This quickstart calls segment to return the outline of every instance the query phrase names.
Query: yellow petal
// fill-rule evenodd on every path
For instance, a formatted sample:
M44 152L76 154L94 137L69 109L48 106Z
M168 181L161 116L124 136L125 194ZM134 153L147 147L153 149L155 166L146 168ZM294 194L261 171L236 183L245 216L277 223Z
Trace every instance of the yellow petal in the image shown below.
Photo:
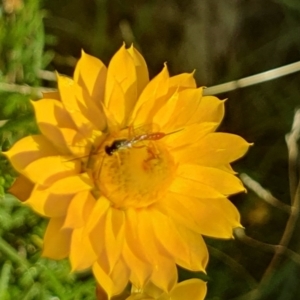
M192 164L183 164L178 166L177 173L178 176L192 180L208 186L213 188L213 189L217 190L224 195L229 195L245 191L245 189L241 181L235 176L219 169Z
M96 254L99 256L103 251L105 244L104 236L105 228L107 213L110 208L110 204L108 200L103 197L102 197L97 200L93 210L89 218L86 228L86 233L90 235L89 236L91 243Z
M107 126L107 117L104 112L104 110L103 103L99 101L101 100L92 98L85 89L80 88L76 88L75 91L76 98L81 111L82 115L92 123L94 127L94 130L99 131L105 131ZM86 134L88 133L87 131Z
M191 122L193 116L197 110L202 98L203 88L198 89L186 89L182 91L177 93L177 98L171 97L166 103L156 114L153 119L154 123L160 124L163 131L169 132L183 128L188 125L200 122L198 121Z
M2 153L7 156L13 166L18 172L22 173L23 169L29 164L37 159L58 154L57 150L53 146L44 136L40 135L31 135L33 136L28 136L16 142L9 151Z
M108 67L105 97L105 104L111 112L114 112L117 121L121 124L125 124L136 102L141 91L148 82L147 70L146 65L141 55L135 49L127 50L124 44L117 53L113 56ZM119 95L115 94L114 88L120 89ZM140 74L138 74L136 64L138 65ZM117 116L116 112L119 110L120 112ZM137 75L142 75L141 79ZM120 97L123 93L124 97Z
M68 256L70 247L70 243L71 235L72 231L68 229L61 229L65 218L51 218L47 227L44 237L44 244L43 249L42 256L58 260L62 259Z
M161 289L166 292L170 292L177 282L178 278L177 270L175 262L171 259L163 258L165 259L161 260L161 264L156 266L155 267L152 274L151 279L152 282Z
M65 177L74 175L79 173L81 169L81 162L78 160L73 160L65 161L64 162L65 158L58 156L50 156L46 157L43 157L34 161L25 167L23 171L24 175L33 182L43 185L49 185L54 182Z
M41 98L45 99L48 99L61 101L59 92L57 91L53 91L51 92L42 92L43 97Z
M74 194L91 189L91 183L89 177L83 173L83 174L72 176L59 180L51 185L48 189L42 186L36 186L32 192L29 198L25 203L29 205L37 212L42 215L50 217L58 217L66 215L69 205L74 195Z
M87 190L91 190L93 187L93 182L89 176L85 173L81 173L81 174L70 176L59 180L52 184L49 188L49 192L51 192L58 195L73 195L79 192L81 192Z
M130 274L130 281L136 286L140 288L142 288L149 279L151 275L153 267L148 263L143 260L142 260L132 251L131 246L132 243L125 241L123 248L122 255L126 264L131 267ZM139 243L139 240L135 242ZM135 247L133 248L136 248L136 244Z
M174 253L170 253L165 247L165 241L161 241L161 235L156 231L154 227L154 223L159 224L159 220L154 216L153 211L148 209L145 209L138 212L138 226L136 229L141 244L144 249L144 252L149 256L153 266L153 272L151 276L151 281L156 285L165 291L170 291L176 282L177 280L177 270L175 266L176 257L173 257ZM182 258L185 254L180 254ZM176 250L174 250L177 254Z
M113 271L109 275L105 273L98 262L94 263L93 268L93 272L96 279L99 284L104 289L107 294L109 298L122 292L126 286L128 282L129 278L129 271L123 260L120 259L116 265Z
M111 207L107 212L105 228L104 226L102 236L104 240L105 246L105 250L107 254L108 261L110 272L115 266L120 257L122 251L124 239L124 214L121 210ZM97 233L101 236L101 232Z
M100 60L95 57L91 56L87 54L82 50L81 57L78 62L74 74L74 81L88 91L88 95L94 99L96 103L99 102L98 107L101 108L100 102L103 102L104 98L105 84L107 71L106 67Z
M193 73L183 73L169 78L169 88L171 89L173 88L174 90L177 89L181 90L189 88L195 88L197 87L196 82L193 75L194 75L194 71Z
M203 96L198 106L194 113L189 122L192 124L198 122L215 122L219 124L222 120L224 116L224 101L222 101L216 97L212 96Z
M85 138L81 133L76 130L71 129L67 128L63 128L60 130L61 136L62 137L58 137L56 144L56 148L60 150L60 151L64 153L67 152L63 149L67 148L68 154L74 154L75 158L79 159L85 157L90 153L93 146L92 147L92 142ZM63 160L68 161L68 157ZM74 157L69 158L73 159ZM48 128L51 129L52 131L52 128Z
M175 152L176 148L189 147L200 140L206 135L209 133L214 132L218 125L217 123L205 122L204 123L189 125L190 126L185 126L180 130L176 132L169 134L168 134L163 138L163 142L170 148Z
M166 293L161 290L160 288L155 285L150 281L151 282L148 282L146 286L144 286L143 290L144 294L149 296L149 298L154 299L152 298L156 299L167 300L163 297L166 296ZM131 291L133 293L138 294L141 292L140 289L135 288L137 287L132 286ZM161 297L163 298L160 298Z
M62 217L66 215L69 205L72 199L73 195L59 195L51 194L48 189L46 189L42 186L36 185L27 201L23 203L29 206L38 213L44 216L57 218L58 217Z
M125 124L125 120L127 116L126 113L126 102L124 93L120 84L112 77L109 81L106 82L109 83L110 86L111 84L110 93L106 92L105 95L105 104L107 109L113 118L113 121L118 123L123 128Z
M96 204L96 201L90 192L86 190L87 191L80 192L76 194L75 195L72 199L72 200L68 208L67 214L63 228L79 228L84 226L92 212L93 209Z
M88 237L84 233L84 229L82 226L81 228L77 228L73 230L71 241L70 252L69 258L71 263L72 271L81 271L91 267L96 260L97 260L97 256L93 250Z
M55 146L60 152L65 153L69 153L68 149L63 132L63 128L67 128L75 132L77 131L76 127L74 123L60 101L49 99L45 100L41 100L31 103L34 107L37 122L40 130Z
M224 133L209 133L202 139L197 143L195 143L188 148L180 149L172 152L176 160L182 163L189 163L189 162L212 167L220 165L225 165L236 160L240 158L247 152L249 147L251 144L247 143L242 137L232 134Z
M29 198L32 191L34 187L34 185L32 182L22 175L21 175L17 177L13 184L8 191L9 193L13 195L17 198L22 201L26 201Z
M170 186L169 190L172 192L182 195L191 196L191 197L208 198L220 198L224 196L217 190L213 188L196 181L180 177L176 177Z
M206 283L203 281L199 279L193 278L195 279L191 279L183 281L177 284L175 288L171 291L170 296L170 300L189 300L187 299L194 300L204 300L207 290Z
M180 195L173 193L168 193L163 202L158 208L163 213L169 216L177 222L197 233L208 236L227 239L233 237L232 233L233 228L240 227L240 216L235 206L226 198L213 199L195 198Z
M147 66L145 61L143 57L136 48L133 47L133 44L127 51L129 52L133 59L136 71L136 75L137 93L137 97L139 97L139 96L149 81L149 76Z
M37 123L44 123L51 124L56 127L61 128L69 128L76 129L76 127L73 121L70 117L68 113L65 109L63 105L60 101L49 99L44 99L37 101L33 101L31 102L34 108L36 117ZM40 127L41 131L42 131L43 127Z
M102 196L98 198L94 207L88 219L88 222L86 228L86 232L88 233L95 228L98 224L98 223L102 216L106 215L108 209L110 209L111 205L110 201L106 198L103 196Z
M125 230L126 244L127 244L129 249L132 253L132 255L136 256L137 258L138 259L146 264L151 263L149 264L153 264L153 262L148 254L149 248L145 247L140 243L140 239L137 230L137 228L139 228L138 214L139 212L134 209L128 209L126 210L125 217L126 218L125 225L126 226ZM141 235L143 236L143 232Z
M98 129L95 125L91 123L87 116L84 116L82 112L80 103L84 103L83 99L77 99L83 95L82 90L73 80L67 77L58 75L58 86L63 104L65 108L68 112L80 133L88 139L92 134L92 132Z
M149 279L153 269L153 266L150 261L150 258L146 256L142 243L137 233L137 212L133 209L127 209L125 215L126 219L125 236L125 240L122 254L126 263L131 269L130 280L135 286L142 288Z
M164 248L166 249L178 264L186 268L196 271L196 270L200 271L204 270L207 262L208 256L206 247L201 236L178 224L176 224L167 216L158 211L153 209L151 213L152 217L153 228L155 233L155 235ZM196 249L195 245L200 246Z
M152 118L154 114L168 99L165 99L164 96L166 96L168 92L168 83L169 75L166 64L163 69L157 76L152 79L142 92L135 106L129 122L134 124L134 126L139 126L144 124L148 124L152 122Z
M184 260L176 259L176 263L184 268L194 271L200 271L205 272L209 257L207 248L202 236L192 231L186 227L178 225L177 229L183 240L186 240L189 247L190 252L189 254L188 261Z

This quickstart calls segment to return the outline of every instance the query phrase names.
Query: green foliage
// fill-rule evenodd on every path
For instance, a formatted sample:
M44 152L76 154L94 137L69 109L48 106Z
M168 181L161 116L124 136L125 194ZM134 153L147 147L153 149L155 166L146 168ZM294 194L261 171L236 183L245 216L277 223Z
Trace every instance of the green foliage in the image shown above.
M73 274L70 274L70 269L69 264L66 260L58 262L42 258L40 258L43 232L45 228L46 221L33 213L29 207L23 205L16 199L9 195L0 198L0 264L2 267L2 271L0 275L0 299L6 300L13 299L51 299L56 296L63 300L84 299L95 299L95 282L89 273L84 273L77 277Z
M26 0L23 7L18 8L12 12L6 12L3 6L0 18L0 68L1 72L0 77L1 81L26 84L38 86L41 82L37 77L37 72L45 67L49 62L49 58L45 57L44 52L45 36L43 22L43 13L40 9L40 1L30 0Z

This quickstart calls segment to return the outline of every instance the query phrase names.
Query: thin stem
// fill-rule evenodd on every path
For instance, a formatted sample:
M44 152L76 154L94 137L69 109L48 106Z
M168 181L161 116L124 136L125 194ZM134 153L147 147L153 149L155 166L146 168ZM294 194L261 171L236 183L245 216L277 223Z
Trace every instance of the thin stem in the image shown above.
M277 68L247 77L243 78L233 81L218 85L213 86L208 88L204 90L204 95L214 95L231 91L235 90L249 86L262 83L263 82L279 78L296 72L300 71L300 61L294 63Z
M33 87L26 85L22 85L12 84L0 82L0 91L9 92L13 92L22 94L27 95L33 95L38 97L42 97L42 93L45 92L52 92L57 90L53 89L42 87L41 88Z
M6 295L8 288L10 276L12 268L12 265L10 261L6 261L3 266L1 271L0 280L0 299L6 299Z
M241 277L245 278L248 284L248 285L251 289L255 289L256 288L258 284L257 282L245 268L229 256L223 252L211 246L208 246L209 252L231 268L233 270L238 273Z
M8 256L10 260L26 268L29 268L30 266L30 265L27 260L21 257L14 248L10 246L7 242L0 237L0 251L4 253Z
M254 248L259 249L267 253L274 253L278 252L287 257L293 261L297 264L300 265L300 254L297 253L291 250L284 246L280 245L275 245L262 242L250 237L245 234L245 230L242 228L235 228L234 230L234 234L235 238L244 243Z
M295 196L299 178L298 177L299 157L297 140L298 142L300 135L300 109L295 110L294 120L292 126L291 132L286 135L286 142L288 147L289 163L289 173L290 193L291 199L292 203L293 203Z
M273 196L270 191L267 190L262 187L258 182L253 179L248 175L244 173L240 174L241 179L245 185L246 186L254 192L262 199L269 204L277 208L290 214L291 212L291 206L285 204Z

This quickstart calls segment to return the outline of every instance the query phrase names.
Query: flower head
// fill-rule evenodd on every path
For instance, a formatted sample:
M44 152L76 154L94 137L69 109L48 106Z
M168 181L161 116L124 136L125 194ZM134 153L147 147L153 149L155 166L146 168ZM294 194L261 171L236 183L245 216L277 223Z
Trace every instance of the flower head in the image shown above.
M240 226L239 213L226 197L245 190L229 164L244 155L250 145L240 137L232 134L214 132L223 118L225 104L214 96L202 96L202 88L197 88L192 73L170 77L166 65L160 73L149 82L146 63L140 53L133 47L127 49L123 45L112 59L107 69L100 60L83 53L75 71L73 79L58 75L58 93L46 93L43 99L33 103L41 134L24 138L16 143L6 154L20 175L11 190L40 214L50 218L44 241L43 255L56 259L69 256L73 270L80 270L92 266L95 277L109 296L119 294L130 280L138 289L150 282L166 292L171 291L177 281L176 264L193 271L204 271L208 260L208 254L202 235L220 238L232 238L232 228Z

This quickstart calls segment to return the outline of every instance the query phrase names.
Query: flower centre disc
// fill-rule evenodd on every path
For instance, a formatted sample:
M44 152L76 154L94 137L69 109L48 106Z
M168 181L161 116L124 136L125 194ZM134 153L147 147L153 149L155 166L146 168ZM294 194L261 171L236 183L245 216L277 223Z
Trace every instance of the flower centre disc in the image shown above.
M98 155L94 176L95 182L101 194L111 201L114 207L123 209L131 207L138 208L146 207L158 201L164 194L172 180L175 166L172 158L167 150L157 141L145 141L133 146L118 150L110 156L104 150Z

